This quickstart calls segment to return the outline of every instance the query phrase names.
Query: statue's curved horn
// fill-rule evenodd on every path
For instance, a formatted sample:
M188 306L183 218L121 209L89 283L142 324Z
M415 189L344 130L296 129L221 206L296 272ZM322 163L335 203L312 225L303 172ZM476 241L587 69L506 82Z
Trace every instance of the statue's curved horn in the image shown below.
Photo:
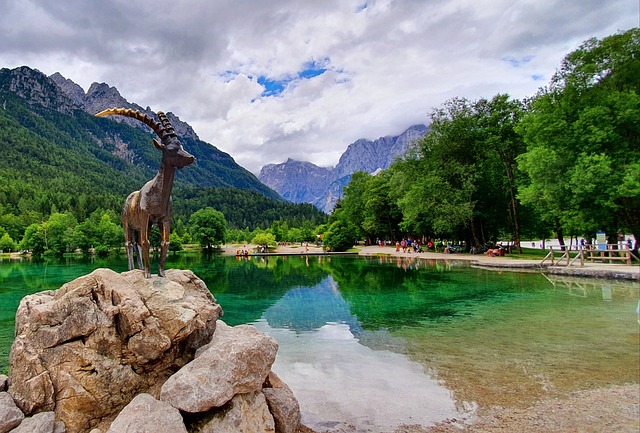
M162 139L169 133L162 124L158 123L156 120L146 114L136 110L121 108L109 108L94 115L97 117L101 117L109 115L119 115L133 118L142 122L148 126ZM173 132L173 128L171 126L171 132Z
M164 134L167 136L177 137L177 135L173 127L165 113L161 111L160 110L157 114L162 124L164 130Z

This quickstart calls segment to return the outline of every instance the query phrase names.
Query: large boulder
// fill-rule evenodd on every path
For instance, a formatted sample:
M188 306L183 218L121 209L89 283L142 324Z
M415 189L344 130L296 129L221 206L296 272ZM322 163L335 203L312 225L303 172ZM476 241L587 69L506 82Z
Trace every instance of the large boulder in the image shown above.
M270 372L263 386L262 392L266 398L266 401L275 423L276 433L297 433L300 425L301 417L301 413L298 401L291 390L274 372Z
M179 411L168 404L160 401L148 394L144 393L135 397L120 413L112 423L107 433L119 433L123 432L134 433L187 433L187 431Z
M231 327L220 321L211 342L198 351L196 358L168 379L161 388L160 399L185 412L205 412L212 408L224 405L236 395L260 390L268 375L277 353L278 345L274 339L262 333L252 326L242 325Z
M107 269L100 269L64 285L60 289L27 296L21 302L16 315L16 337L10 354L9 391L18 406L26 414L55 410L56 418L63 421L69 433L88 431L103 421L109 421L138 394L145 392L158 395L160 387L169 376L193 359L196 349L210 341L222 310L203 282L190 271L168 270L165 278L155 277L145 279L142 271L131 271L120 274Z
M6 392L0 392L0 433L6 433L18 426L24 418L24 414L22 412L16 405L10 395Z
M201 427L194 430L200 433L275 433L274 420L266 403L264 395L258 391L249 393L236 395L226 406L215 412L209 421Z
M66 431L62 422L56 421L54 412L41 412L23 420L19 426L9 432L12 433L63 433Z

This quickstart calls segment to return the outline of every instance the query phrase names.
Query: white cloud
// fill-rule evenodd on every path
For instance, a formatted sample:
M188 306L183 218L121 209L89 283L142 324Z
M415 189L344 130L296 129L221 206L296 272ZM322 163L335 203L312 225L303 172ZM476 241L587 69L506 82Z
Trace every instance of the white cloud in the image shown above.
M232 155L238 163L255 172L265 163L280 162L290 157L333 166L348 144L361 137L372 138L401 132L413 123L426 122L428 111L452 97L490 97L502 91L517 97L530 96L548 81L564 56L589 37L601 37L638 25L638 2L629 0L520 0L421 0L292 2L287 0L262 1L194 0L189 2L116 0L108 2L21 0L0 0L0 67L32 66L48 74L58 71L87 89L93 80L116 86L127 99L156 110L172 111L193 126L200 137ZM261 75L273 80L289 79L282 94L261 98L263 89L257 80ZM329 71L310 79L296 79L299 72L312 61L325 62Z

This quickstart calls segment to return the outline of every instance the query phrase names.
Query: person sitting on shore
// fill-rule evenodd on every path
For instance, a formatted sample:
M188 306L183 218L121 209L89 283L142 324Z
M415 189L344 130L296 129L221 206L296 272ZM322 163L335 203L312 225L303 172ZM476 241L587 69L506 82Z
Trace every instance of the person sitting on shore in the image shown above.
M497 248L493 249L488 249L486 253L485 254L492 257L501 256L505 255L504 254L501 246Z

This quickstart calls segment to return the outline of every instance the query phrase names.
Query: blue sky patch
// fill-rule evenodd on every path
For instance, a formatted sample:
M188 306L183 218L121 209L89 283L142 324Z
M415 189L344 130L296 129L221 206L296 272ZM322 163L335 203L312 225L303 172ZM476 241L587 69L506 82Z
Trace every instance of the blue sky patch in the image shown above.
M512 56L504 56L501 60L508 63L512 66L515 67L519 67L530 62L534 57L535 56L529 55L520 58L516 58Z
M310 79L321 75L330 69L326 67L329 63L330 59L326 58L319 61L311 61L304 64L301 70L294 74L287 75L281 79L275 79L265 76L260 76L256 79L258 83L265 88L261 95L262 97L276 96L282 93L289 84L289 83L305 79Z
M285 86L288 82L288 80L283 80L279 81L270 79L264 76L260 76L257 80L258 84L262 85L265 89L261 95L264 96L273 96L282 93L284 90Z

